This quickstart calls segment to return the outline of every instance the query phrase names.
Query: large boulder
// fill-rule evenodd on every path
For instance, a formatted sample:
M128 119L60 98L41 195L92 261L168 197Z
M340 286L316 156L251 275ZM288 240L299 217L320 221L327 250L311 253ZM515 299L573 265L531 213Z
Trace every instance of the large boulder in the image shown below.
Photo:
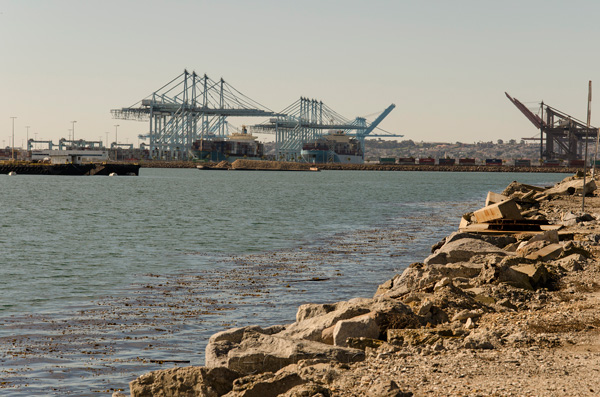
M473 256L480 255L488 255L492 254L501 257L511 254L492 244L479 239L471 238L462 238L464 239L455 240L445 244L438 250L423 261L426 264L444 264L456 262L468 262Z
M346 320L339 321L334 327L333 332L333 343L337 346L348 346L347 341L348 338L352 337L356 338L361 337L376 339L379 337L380 331L379 327L375 319L375 316L371 313L363 315Z
M493 255L486 256L474 255L469 262L456 262L443 265L437 264L431 264L427 265L420 263L411 264L401 275L397 275L391 280L381 285L376 292L375 296L381 296L391 298L398 298L415 291L432 287L444 278L455 279L471 279L477 277L486 264L499 262L504 257Z
M234 380L242 375L227 368L219 367L214 368L198 367L183 367L164 370L154 371L143 375L130 383L130 392L132 397L183 397L187 396L192 397L202 396L207 397L215 397L223 395L232 390Z
M284 329L284 326L278 325L270 327L264 328L255 325L239 328L234 328L217 333L211 336L205 350L205 365L209 367L214 367L227 366L227 353L232 349L238 346L244 338L244 335L249 332L254 333L260 333L270 335L280 332Z
M249 374L263 372L275 372L284 367L302 360L313 360L325 362L333 361L346 363L364 360L364 353L360 350L333 346L318 342L307 340L300 340L278 335L268 335L255 332L245 332L241 342L234 347L227 350L224 356L206 357L206 366L210 367L226 362L226 367L243 374ZM220 349L213 349L214 352Z

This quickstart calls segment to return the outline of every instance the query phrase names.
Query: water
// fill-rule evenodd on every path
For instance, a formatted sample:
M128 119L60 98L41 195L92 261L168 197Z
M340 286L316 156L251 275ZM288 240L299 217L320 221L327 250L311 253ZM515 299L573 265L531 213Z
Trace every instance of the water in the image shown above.
M431 245L457 228L461 214L482 207L487 190L499 192L512 180L548 186L564 178L565 174L546 174L332 171L313 173L291 172L212 172L189 169L142 169L139 177L0 176L1 191L0 222L1 271L0 318L0 391L13 395L91 395L126 388L129 381L145 372L174 365L163 360L190 361L181 365L202 365L205 342L212 333L234 326L293 323L297 305L310 302L332 302L359 296L371 297L378 285L401 271L409 264L427 257Z

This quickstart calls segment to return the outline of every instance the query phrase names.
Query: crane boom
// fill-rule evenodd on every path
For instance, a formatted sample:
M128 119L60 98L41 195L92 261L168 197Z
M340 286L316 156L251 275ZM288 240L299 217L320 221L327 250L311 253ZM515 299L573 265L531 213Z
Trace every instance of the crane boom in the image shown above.
M545 124L543 120L537 115L532 113L525 105L515 98L512 98L506 91L505 94L510 101L533 123L537 128L541 128Z
M360 134L362 135L367 135L371 133L395 107L395 104L392 104L382 112L369 126L365 131Z

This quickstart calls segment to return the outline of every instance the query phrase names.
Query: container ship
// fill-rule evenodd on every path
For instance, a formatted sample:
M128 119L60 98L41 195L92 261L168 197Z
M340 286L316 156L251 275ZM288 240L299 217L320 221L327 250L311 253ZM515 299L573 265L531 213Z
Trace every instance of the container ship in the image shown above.
M305 143L302 148L301 155L304 161L311 163L331 163L360 164L364 164L364 154L361 146L358 140L347 135L342 131L335 131L311 142Z
M226 138L201 139L196 141L192 144L192 152L198 160L208 162L219 162L224 160L232 162L238 159L260 160L264 158L264 145L256 140L258 138L248 133L246 127L243 127L241 133L235 133L231 134Z

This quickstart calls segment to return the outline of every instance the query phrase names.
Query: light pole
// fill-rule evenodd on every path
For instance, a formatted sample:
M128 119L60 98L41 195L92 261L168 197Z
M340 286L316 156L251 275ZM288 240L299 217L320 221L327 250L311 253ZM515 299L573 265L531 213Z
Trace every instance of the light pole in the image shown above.
M26 137L27 147L27 151L29 151L29 137L28 139L29 134L29 130L30 126L26 126Z
M115 125L115 161L118 161L118 139L117 130L119 126L120 125Z
M75 129L74 130L75 123L78 121L73 120L72 122L71 120L72 126L72 140L75 141L74 133Z
M12 161L14 161L14 120L18 117L14 116L11 116L12 122Z

